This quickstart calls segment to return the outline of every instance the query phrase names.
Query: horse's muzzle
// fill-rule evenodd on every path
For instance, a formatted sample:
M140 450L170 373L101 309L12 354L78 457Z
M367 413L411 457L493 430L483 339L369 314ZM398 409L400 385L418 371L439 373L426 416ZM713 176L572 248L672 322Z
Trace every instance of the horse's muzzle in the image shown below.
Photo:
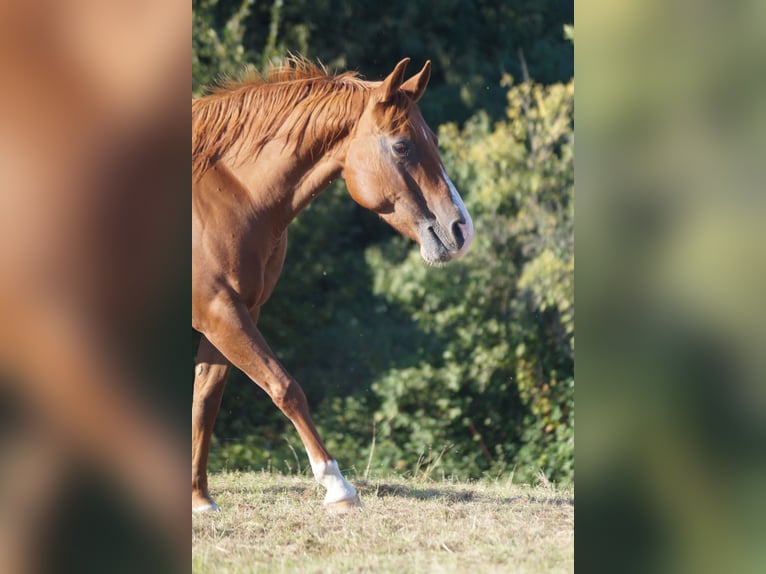
M430 264L442 264L458 258L466 253L473 238L473 225L469 214L463 213L461 218L453 221L447 225L443 225L437 220L431 220L422 226L419 234L421 253L424 260Z

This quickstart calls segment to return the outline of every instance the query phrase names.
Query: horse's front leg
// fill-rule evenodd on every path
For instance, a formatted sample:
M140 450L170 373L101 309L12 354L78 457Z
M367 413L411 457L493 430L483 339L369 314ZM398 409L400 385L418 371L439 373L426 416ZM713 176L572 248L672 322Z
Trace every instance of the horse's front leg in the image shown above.
M342 512L361 504L355 488L341 475L338 465L323 444L310 416L306 398L299 384L293 379L276 358L257 328L246 307L233 293L219 293L209 306L204 333L212 344L233 364L244 372L269 395L274 403L294 425L306 449L315 479L326 488L325 506L328 510Z
M220 407L227 377L231 364L203 335L196 358L192 416L192 508L194 512L220 509L209 493L207 481L207 465L211 436Z

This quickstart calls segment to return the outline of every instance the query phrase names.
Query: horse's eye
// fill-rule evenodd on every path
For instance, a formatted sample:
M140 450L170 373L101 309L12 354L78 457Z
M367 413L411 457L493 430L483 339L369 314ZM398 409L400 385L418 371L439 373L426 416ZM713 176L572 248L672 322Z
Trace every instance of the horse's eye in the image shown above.
M400 140L393 144L392 148L395 153L400 156L405 157L409 154L410 146L407 141L402 141Z

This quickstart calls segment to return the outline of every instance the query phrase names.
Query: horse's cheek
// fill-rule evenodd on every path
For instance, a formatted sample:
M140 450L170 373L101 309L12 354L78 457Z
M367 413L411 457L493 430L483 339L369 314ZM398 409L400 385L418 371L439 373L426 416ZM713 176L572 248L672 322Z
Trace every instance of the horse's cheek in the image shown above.
M361 173L355 169L351 169L347 168L344 174L348 191L351 196L358 204L367 209L374 209L375 200L368 181L363 172Z
M375 198L367 186L363 185L348 185L349 192L352 198L361 206L369 210L374 210L376 206Z

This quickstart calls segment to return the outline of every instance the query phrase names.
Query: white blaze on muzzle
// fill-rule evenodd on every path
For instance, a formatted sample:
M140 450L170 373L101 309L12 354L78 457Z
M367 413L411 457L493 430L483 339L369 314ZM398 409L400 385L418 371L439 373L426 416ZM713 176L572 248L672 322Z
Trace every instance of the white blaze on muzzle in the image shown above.
M474 229L472 220L458 192L442 166L442 175L450 190L452 201L464 223L457 223L463 236L464 242L460 249L451 257L454 259L461 257L468 251L474 235Z

